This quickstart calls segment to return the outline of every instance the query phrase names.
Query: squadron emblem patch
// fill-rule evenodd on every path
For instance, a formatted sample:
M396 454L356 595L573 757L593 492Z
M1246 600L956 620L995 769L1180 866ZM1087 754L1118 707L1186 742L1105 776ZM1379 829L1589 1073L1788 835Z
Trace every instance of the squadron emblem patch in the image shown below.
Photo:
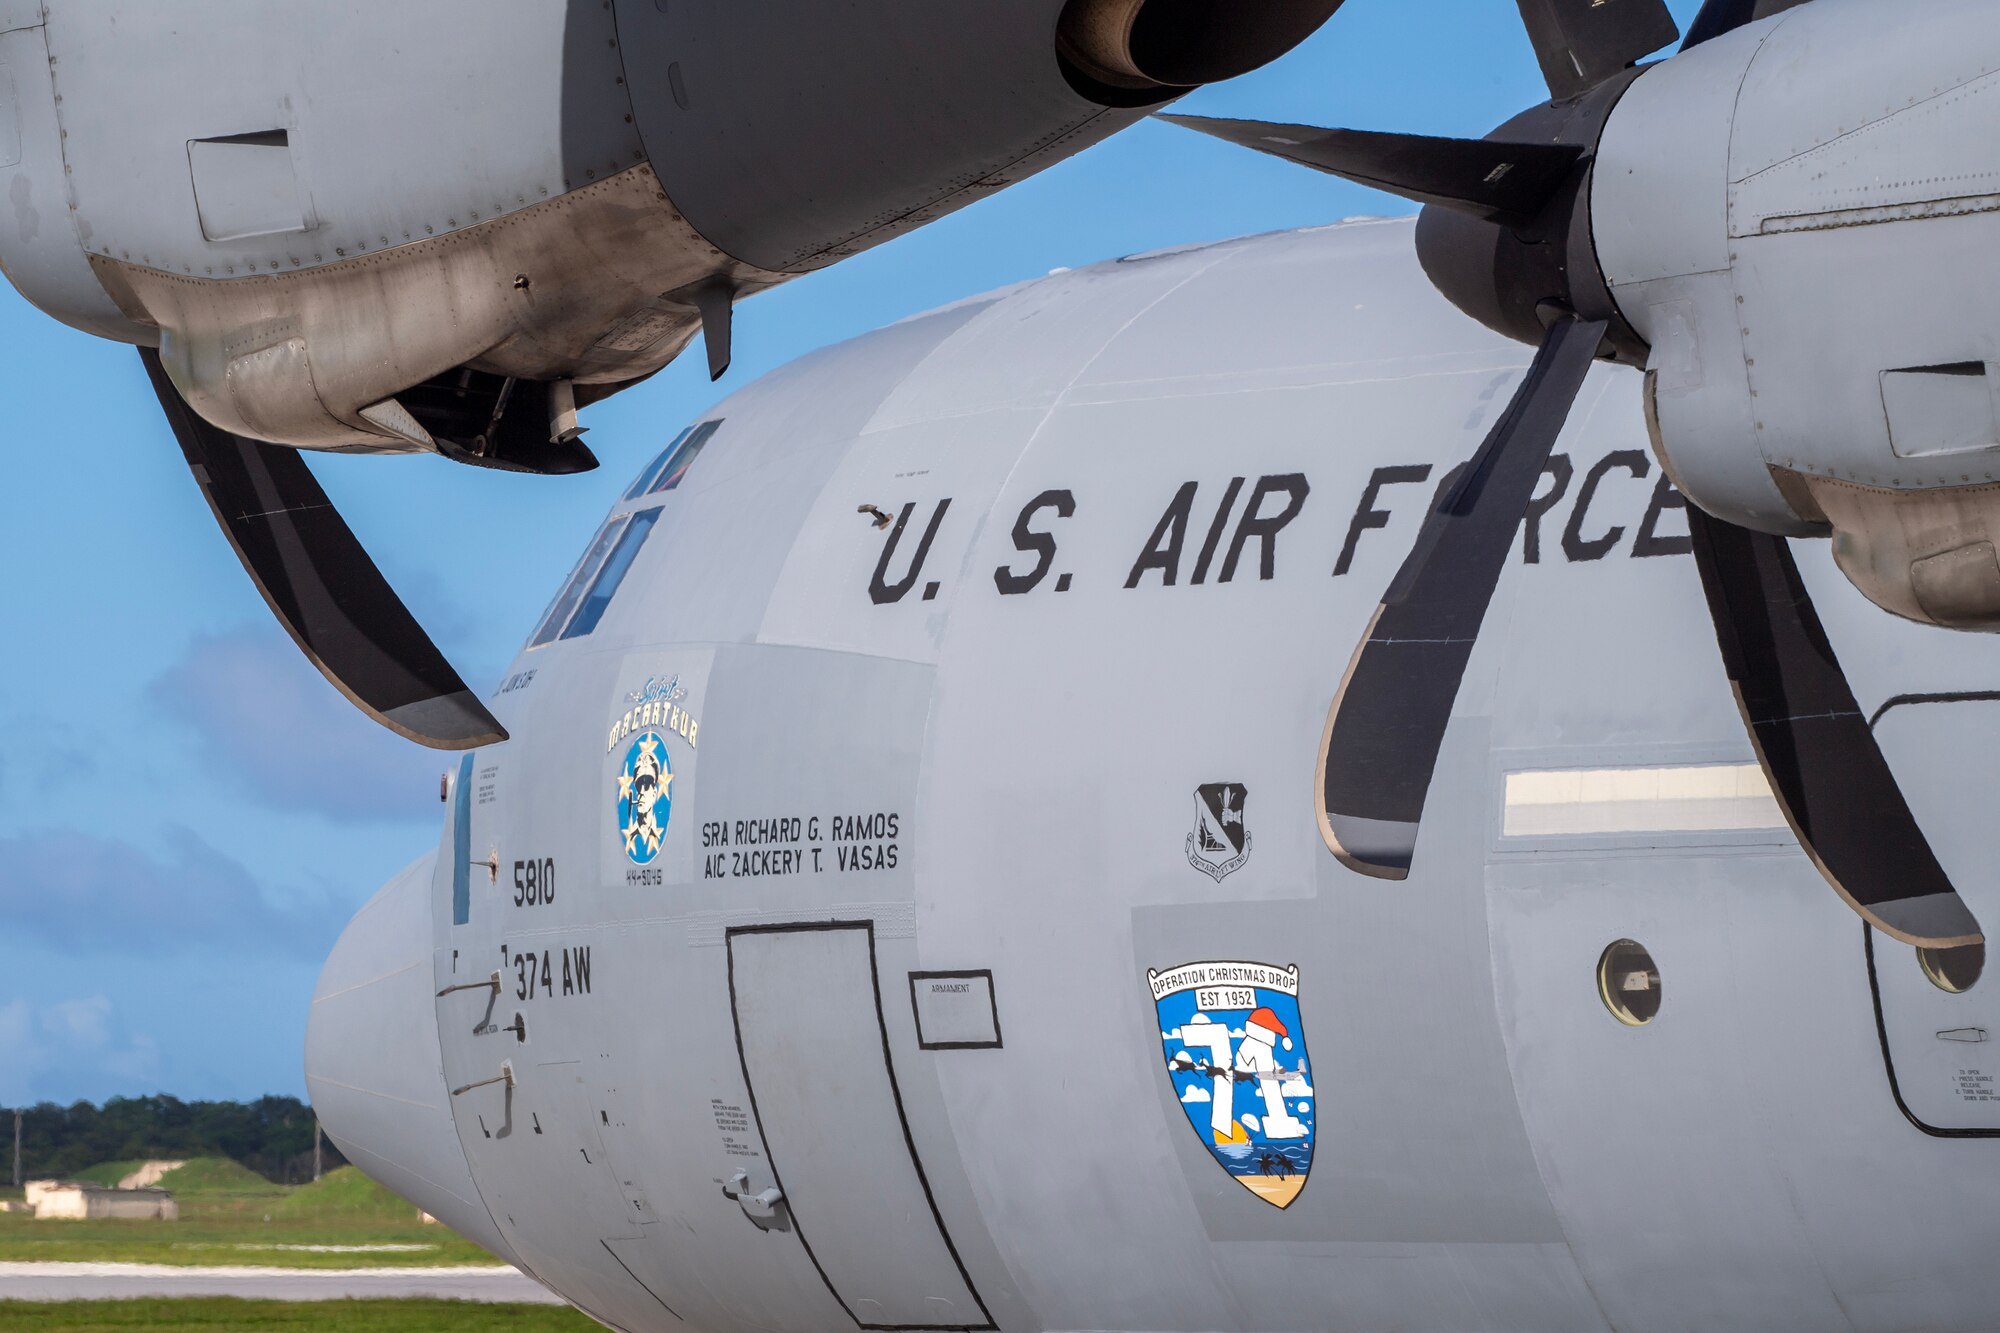
M648 732L636 738L627 752L619 778L616 811L619 830L627 857L636 865L647 865L659 854L670 815L673 773L663 738L655 732Z
M1314 1097L1299 1006L1299 969L1249 962L1210 961L1147 972L1158 1015L1166 1072L1191 1127L1221 1168L1252 1194L1279 1209L1287 1208L1301 1193L1311 1169L1315 1128Z
M1218 882L1244 864L1250 855L1251 839L1244 822L1244 809L1248 789L1237 783L1202 784L1195 792L1196 822L1185 842L1189 863Z
M698 740L699 723L682 705L688 692L678 675L668 678L653 677L623 697L624 710L610 722L605 753L608 761L622 752L623 758L615 772L614 828L627 858L636 869L626 870L626 882L633 885L661 885L665 866L653 866L664 845L671 812L675 771L669 752L669 742L677 737L691 759Z

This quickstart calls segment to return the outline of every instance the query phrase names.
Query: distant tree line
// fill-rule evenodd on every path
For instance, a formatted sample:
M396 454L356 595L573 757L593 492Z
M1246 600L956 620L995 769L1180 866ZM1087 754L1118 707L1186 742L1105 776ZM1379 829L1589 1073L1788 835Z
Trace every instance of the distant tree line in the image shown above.
M251 1102L205 1101L186 1102L164 1094L138 1098L111 1098L100 1107L81 1101L66 1107L48 1102L24 1109L21 1130L22 1179L60 1178L106 1161L228 1157L278 1183L300 1183L312 1177L315 1117L310 1107L293 1096L266 1096ZM11 1107L0 1113L0 1185L11 1179L14 1116ZM322 1166L329 1171L346 1161L330 1143L324 1141Z

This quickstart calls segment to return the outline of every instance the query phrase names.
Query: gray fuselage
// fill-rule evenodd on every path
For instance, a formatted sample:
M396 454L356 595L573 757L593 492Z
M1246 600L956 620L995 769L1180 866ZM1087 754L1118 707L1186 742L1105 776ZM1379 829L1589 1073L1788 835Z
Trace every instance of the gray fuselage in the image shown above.
M441 844L364 908L325 970L308 1045L308 1085L330 1134L359 1166L621 1329L1001 1328L1011 1330L1990 1328L2000 1325L2000 1061L1984 1041L2000 981L1951 995L1926 981L1909 946L1864 936L1769 806L1715 650L1677 499L1647 449L1637 373L1599 367L1557 447L1459 695L1410 879L1384 883L1341 868L1315 827L1316 745L1343 668L1441 484L1503 411L1529 353L1453 312L1417 270L1407 221L1368 221L1099 264L945 308L800 360L716 406L705 442L612 516L660 511L595 628L522 651L490 704L514 737L460 769ZM1876 732L1921 822L1975 913L2000 921L1984 806L2000 704L1961 696L2000 684L2000 643L1886 619L1803 542L1805 575L1865 708L1924 693L1883 713ZM1657 963L1658 1016L1642 1027L1616 1021L1599 992L1599 956L1624 938ZM1215 980L1174 1009L1176 975Z

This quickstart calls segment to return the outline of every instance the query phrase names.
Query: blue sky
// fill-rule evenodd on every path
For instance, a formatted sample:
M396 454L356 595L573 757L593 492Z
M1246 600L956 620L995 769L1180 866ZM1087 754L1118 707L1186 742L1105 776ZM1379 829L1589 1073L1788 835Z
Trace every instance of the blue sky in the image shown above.
M168 1092L188 1099L300 1092L303 1019L319 965L347 917L385 878L436 841L440 756L396 740L347 707L277 631L197 494L133 352L49 322L0 283L0 390L7 405L8 484L0 494L0 1000L0 1104ZM313 459L316 473L387 574L475 688L489 689L626 480L707 403L805 351L971 293L1124 253L1408 208L1396 201L1154 122L913 235L744 304L736 318L735 366L720 387L707 383L699 348L650 382L585 413L603 469L579 478L541 479L479 471L434 459ZM1545 95L1531 50L1508 0L1353 0L1311 42L1265 70L1185 99L1186 112L1474 136ZM1673 0L1683 28L1699 5Z

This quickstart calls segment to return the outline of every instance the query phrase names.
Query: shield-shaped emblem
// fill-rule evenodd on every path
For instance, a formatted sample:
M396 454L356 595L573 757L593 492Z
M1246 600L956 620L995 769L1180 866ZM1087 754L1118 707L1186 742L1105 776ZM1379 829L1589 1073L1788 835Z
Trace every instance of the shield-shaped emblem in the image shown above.
M1218 783L1200 785L1195 792L1196 823L1185 841L1189 863L1218 882L1244 864L1250 853L1251 839L1244 821L1247 789L1240 783Z
M1315 1134L1315 1102L1299 1005L1299 969L1251 962L1215 961L1191 963L1147 975L1158 1013L1166 1072L1189 1125L1220 1166L1250 1193L1279 1209L1287 1208L1301 1192L1311 1169Z

